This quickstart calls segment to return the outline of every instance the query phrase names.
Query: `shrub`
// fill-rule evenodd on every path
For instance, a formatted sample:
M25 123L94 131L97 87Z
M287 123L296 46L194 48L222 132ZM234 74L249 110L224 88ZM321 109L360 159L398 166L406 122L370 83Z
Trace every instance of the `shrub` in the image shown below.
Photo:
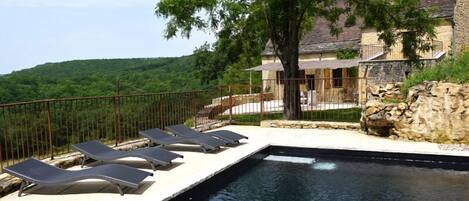
M184 125L188 126L189 127L194 127L194 123L192 118L188 118L184 123Z
M402 85L401 90L403 94L407 94L409 89L413 86L421 84L425 81L441 81L457 83L469 83L469 52L465 52L457 58L452 58L444 60L439 63L433 67L423 69L417 72L412 74Z

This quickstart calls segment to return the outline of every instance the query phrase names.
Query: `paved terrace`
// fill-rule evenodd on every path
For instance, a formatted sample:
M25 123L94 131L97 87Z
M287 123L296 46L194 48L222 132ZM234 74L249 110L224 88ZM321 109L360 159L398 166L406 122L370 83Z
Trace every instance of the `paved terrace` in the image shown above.
M441 149L436 143L398 141L369 136L354 131L336 130L300 129L263 128L251 126L227 126L222 129L231 130L249 136L248 142L236 147L226 148L217 153L204 154L200 152L198 148L193 146L171 146L167 148L183 155L185 159L178 159L171 167L157 169L154 177L149 177L139 190L124 189L126 194L122 197L118 194L117 189L105 182L89 180L78 183L56 187L34 187L26 191L24 196L18 199L16 192L6 196L1 200L20 200L24 201L37 200L56 200L65 201L80 200L95 201L110 200L114 201L121 200L167 200L172 197L234 164L246 157L269 145L282 145L302 147L342 149L378 151L454 155L469 156L469 151ZM152 169L143 162L137 159L120 160L119 163L129 164L147 171ZM79 169L77 166L70 169Z

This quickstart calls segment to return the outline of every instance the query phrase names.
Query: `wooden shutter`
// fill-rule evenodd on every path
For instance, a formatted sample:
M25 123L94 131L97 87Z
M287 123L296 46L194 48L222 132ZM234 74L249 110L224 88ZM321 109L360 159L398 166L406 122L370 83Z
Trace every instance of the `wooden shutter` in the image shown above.
M332 84L332 76L331 69L324 69L324 88L326 89L330 89Z

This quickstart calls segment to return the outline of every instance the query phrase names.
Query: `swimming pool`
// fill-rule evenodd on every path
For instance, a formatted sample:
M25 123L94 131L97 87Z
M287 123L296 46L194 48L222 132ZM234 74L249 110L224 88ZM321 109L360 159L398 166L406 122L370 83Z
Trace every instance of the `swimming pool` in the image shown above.
M310 149L281 147L270 147L240 163L175 198L174 200L257 200L261 201L276 200L294 201L299 200L428 200L466 200L469 193L469 167L467 158L463 157L389 153L354 151Z

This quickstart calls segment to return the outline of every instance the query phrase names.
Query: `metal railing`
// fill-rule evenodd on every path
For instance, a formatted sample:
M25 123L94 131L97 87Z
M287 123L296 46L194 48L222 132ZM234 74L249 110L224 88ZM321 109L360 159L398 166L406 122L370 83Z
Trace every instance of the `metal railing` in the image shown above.
M49 158L53 159L57 155L68 153L72 151L69 145L89 140L100 140L105 143L116 145L121 142L139 138L138 131L151 128L163 128L167 125L186 123L193 124L195 117L202 117L197 113L208 105L215 95L215 90L203 90L197 91L170 93L150 93L146 94L72 98L43 100L0 105L0 168L14 164L30 157L35 157L40 159ZM209 118L197 118L199 126L207 122Z
M238 124L259 124L262 120L277 119L282 119L285 105L291 103L291 107L300 108L298 119L313 121L336 121L357 122L360 118L362 100L367 80L360 78L318 78L309 79L262 80L262 84L252 85L233 85L196 91L168 93L149 93L143 94L107 96L52 99L6 104L0 104L0 168L15 164L31 157L41 159L50 158L72 152L70 145L90 140L99 140L110 145L117 145L122 142L140 138L138 131L153 128L163 128L168 125L185 124L197 128L201 128L222 122ZM284 96L285 83L298 86L297 96Z
M366 79L362 78L358 78L344 77L345 78L286 79L282 80L270 79L263 80L262 85L231 85L227 94L222 102L228 106L214 118L221 120L228 120L232 123L237 124L249 124L258 125L260 121L265 120L284 119L283 113L285 108L289 103L291 108L295 108L299 110L297 120L316 121L358 122L361 116L361 106L365 103L366 97ZM299 90L292 96L286 96L284 90L286 85L297 85ZM248 94L249 89L253 89L253 93Z
M360 51L360 55L362 59L369 59L380 54L380 53L384 53L378 57L382 59L393 60L407 59L403 56L402 49L402 44L398 43L390 48L389 49L385 48L383 44L373 44L361 45ZM437 53L444 51L443 43L442 41L432 40L434 41L430 41L430 43L432 47L432 49L426 52L419 52L418 54L424 59L430 59L435 57Z

